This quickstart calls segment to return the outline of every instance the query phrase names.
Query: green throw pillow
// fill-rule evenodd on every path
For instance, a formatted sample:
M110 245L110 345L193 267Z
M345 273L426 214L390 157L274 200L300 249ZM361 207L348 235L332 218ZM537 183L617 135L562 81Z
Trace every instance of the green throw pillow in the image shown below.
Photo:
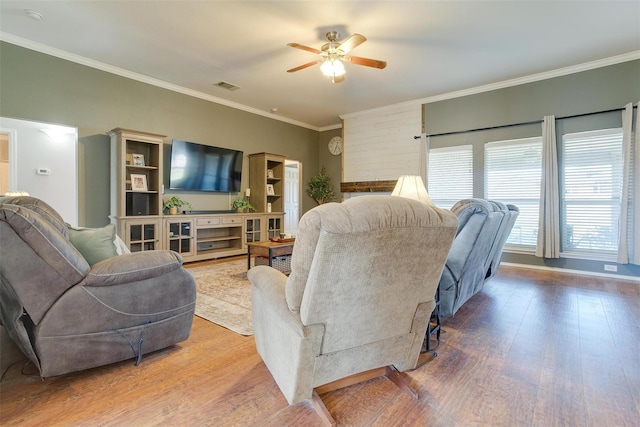
M105 259L113 257L117 255L116 248L114 244L115 232L115 226L111 224L101 228L79 228L73 227L67 224L69 235L69 240L91 266Z

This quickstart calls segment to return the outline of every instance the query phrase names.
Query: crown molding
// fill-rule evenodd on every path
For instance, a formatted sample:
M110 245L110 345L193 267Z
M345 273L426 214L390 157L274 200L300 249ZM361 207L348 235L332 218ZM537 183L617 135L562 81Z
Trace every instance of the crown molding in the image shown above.
M97 61L59 49L36 42L8 33L0 31L0 40L12 44L72 62L141 82L172 91L236 109L305 128L316 131L320 131L320 128L306 123L280 116L274 115L273 113L261 110L211 95L137 73L118 67Z
M338 124L321 127L317 129L320 132L328 131L337 129L341 129L343 127L342 124L343 123L338 123Z
M640 59L640 51L634 51L628 53L567 67L531 75L503 81L461 90L428 97L417 100L421 105L480 93L506 88L572 74L608 66Z
M343 114L338 116L343 120L346 119L370 114L374 114L382 112L389 112L403 110L414 107L420 108L424 102L419 99L407 101L401 103L393 104L381 107L377 107L372 109L364 110L356 112Z
M585 63L540 73L522 77L489 84L442 94L377 108L344 114L339 116L341 119L350 118L371 113L377 113L388 110L393 110L407 106L421 106L425 104L487 92L495 90L553 78L604 67L607 66L640 59L640 50L606 58Z
M97 61L39 43L8 33L0 31L0 40L32 50L127 78L229 107L312 130L322 132L342 128L342 123L327 126L319 127L264 111L167 82ZM339 115L341 119L409 106L416 106L490 91L558 77L640 59L640 51L634 51L628 53L563 68L471 88L441 94L377 108Z

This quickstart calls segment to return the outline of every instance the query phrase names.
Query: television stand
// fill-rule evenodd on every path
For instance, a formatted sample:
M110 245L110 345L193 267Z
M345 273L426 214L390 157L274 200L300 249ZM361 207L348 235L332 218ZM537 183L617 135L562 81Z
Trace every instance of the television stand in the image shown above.
M234 210L194 210L190 211L183 211L183 214L190 215L198 215L217 214L225 214L236 213L236 211Z

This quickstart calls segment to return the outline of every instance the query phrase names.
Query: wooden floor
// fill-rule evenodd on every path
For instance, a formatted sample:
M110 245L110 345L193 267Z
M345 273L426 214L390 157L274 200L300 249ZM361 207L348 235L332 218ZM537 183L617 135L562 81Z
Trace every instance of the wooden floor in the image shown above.
M451 319L446 319L437 358L423 357L424 365L406 375L420 397L414 402L387 379L378 378L321 396L339 425L376 426L640 426L640 283L553 273L502 266L498 275ZM20 354L1 330L1 370L10 366L0 384L0 426L314 426L322 424L307 402L290 408L255 350L253 338L239 335L196 317L190 339L174 347L145 356L140 366L133 367L133 360L41 381L32 364L25 367Z

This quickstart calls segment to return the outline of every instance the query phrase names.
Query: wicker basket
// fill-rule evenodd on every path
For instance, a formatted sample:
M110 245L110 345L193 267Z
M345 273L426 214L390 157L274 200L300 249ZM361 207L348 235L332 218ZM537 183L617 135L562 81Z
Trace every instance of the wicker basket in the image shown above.
M273 257L272 262L272 267L282 272L290 272L291 268L291 255L281 256ZM267 257L257 256L255 258L255 266L262 265L269 265L269 261Z

